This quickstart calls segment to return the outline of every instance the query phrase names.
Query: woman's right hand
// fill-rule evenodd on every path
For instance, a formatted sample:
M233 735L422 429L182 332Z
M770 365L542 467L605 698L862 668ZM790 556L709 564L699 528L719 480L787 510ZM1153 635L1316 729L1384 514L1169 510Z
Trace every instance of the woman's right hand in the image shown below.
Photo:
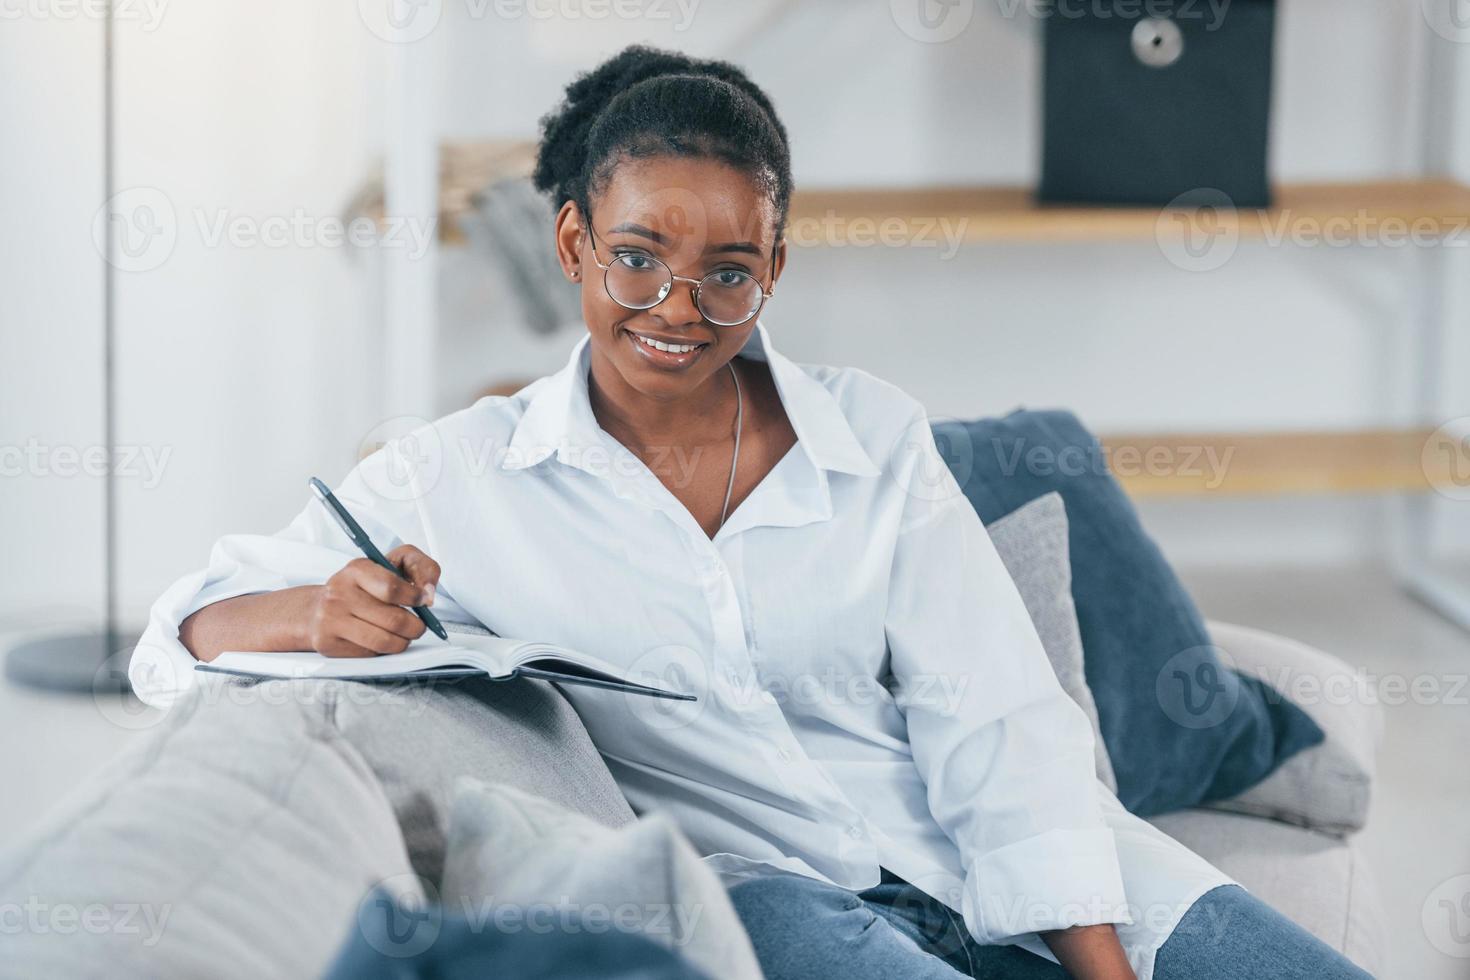
M409 582L364 557L349 562L317 589L308 613L307 637L311 648L328 657L369 657L400 652L426 631L423 622L406 606L432 605L441 570L437 562L412 545L402 545L385 556L404 573Z

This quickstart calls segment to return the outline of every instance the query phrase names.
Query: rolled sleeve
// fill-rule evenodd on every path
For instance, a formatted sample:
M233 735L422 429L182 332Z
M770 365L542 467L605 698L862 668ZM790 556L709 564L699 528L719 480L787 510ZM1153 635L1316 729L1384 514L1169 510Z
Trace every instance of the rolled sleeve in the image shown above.
M930 812L958 849L964 871L962 913L975 939L990 944L1013 942L1031 933L1083 925L1130 922L1115 840L1104 819L1094 767L1093 736L1086 717L1058 683L1019 594L987 534L928 436L913 443L918 449L894 475L909 494L895 550L886 627L893 673L915 763L924 779Z
M179 639L179 627L191 614L213 603L244 595L323 583L351 560L362 556L318 502L311 498L288 527L273 535L228 535L214 545L207 567L178 579L151 607L148 625L130 661L129 676L135 693L144 703L167 709L194 684L196 660ZM334 492L375 543L385 553L405 543L413 543L432 555L417 495L410 488L390 496L374 492L373 487L394 486L383 474L404 468L391 444L363 460ZM471 621L442 585L435 596L435 613L445 621Z

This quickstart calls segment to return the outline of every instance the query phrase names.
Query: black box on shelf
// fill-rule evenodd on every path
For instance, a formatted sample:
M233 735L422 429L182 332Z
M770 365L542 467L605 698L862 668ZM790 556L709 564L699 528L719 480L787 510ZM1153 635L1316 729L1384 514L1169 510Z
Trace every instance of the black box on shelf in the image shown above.
M1185 194L1208 189L1222 192L1238 207L1268 207L1267 148L1275 0L1235 0L1224 5L1191 0L1099 0L1095 4L1053 0L1044 6L1043 158L1038 199L1050 203L1164 205Z

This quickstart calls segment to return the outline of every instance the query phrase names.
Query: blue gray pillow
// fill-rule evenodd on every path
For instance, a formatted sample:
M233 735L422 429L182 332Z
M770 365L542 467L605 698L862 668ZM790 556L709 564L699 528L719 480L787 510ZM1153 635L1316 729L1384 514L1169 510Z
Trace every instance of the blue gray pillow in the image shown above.
M1126 493L1108 471L1100 445L1072 414L1066 412L1019 410L1003 418L934 424L937 445L967 498L987 525L1048 492L1060 492L1068 517L1073 596L1083 643L1086 680L1096 702L1101 731L1116 775L1119 800L1134 814L1149 816L1235 796L1262 780L1292 755L1323 740L1323 732L1306 713L1259 680L1236 673L1222 661L1193 602L1142 525Z

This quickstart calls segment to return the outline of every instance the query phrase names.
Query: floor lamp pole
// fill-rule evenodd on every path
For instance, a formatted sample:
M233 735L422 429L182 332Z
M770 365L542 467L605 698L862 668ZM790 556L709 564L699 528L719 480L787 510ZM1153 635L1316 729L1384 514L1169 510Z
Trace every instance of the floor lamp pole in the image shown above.
M4 663L8 679L29 686L54 690L102 693L129 689L126 675L127 657L114 655L132 647L133 639L122 636L118 618L116 443L115 414L115 302L117 243L108 216L104 213L103 257L103 379L102 383L103 437L106 453L103 493L103 527L104 621L100 632L66 633L25 640L12 646ZM115 191L114 0L108 0L103 26L103 208L110 208Z
M104 475L104 634L107 651L117 650L118 639L117 532L115 350L117 236L105 235L105 255L103 279L103 422L107 464ZM104 201L110 201L116 191L115 148L114 0L107 0L107 15L104 22L103 69L104 74L103 137Z

